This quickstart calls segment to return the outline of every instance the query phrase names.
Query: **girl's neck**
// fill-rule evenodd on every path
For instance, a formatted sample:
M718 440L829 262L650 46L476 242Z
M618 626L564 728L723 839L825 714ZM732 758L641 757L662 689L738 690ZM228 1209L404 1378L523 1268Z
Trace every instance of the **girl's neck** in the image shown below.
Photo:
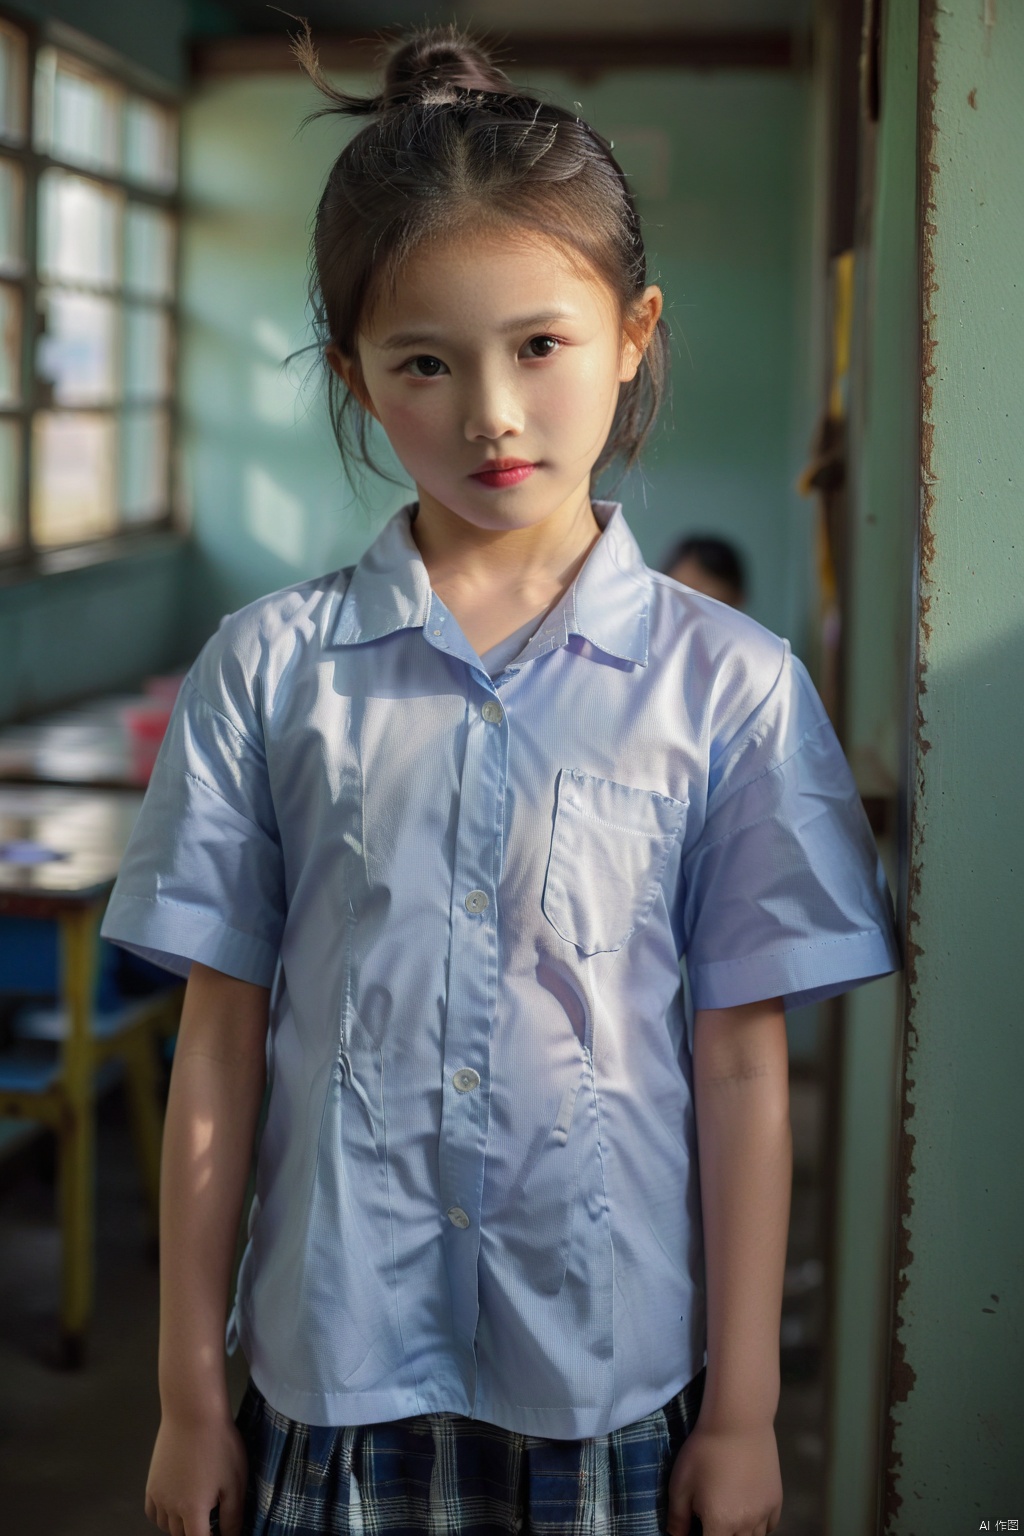
M505 529L480 528L422 493L412 533L436 591L439 583L465 588L490 589L499 586L549 587L552 581L563 580L566 587L601 533L587 492L581 494L532 527Z
M422 493L412 531L435 592L454 615L471 645L481 655L533 618L544 613L567 591L601 532L587 492L583 492L540 523L526 528L496 530L482 528L455 514Z

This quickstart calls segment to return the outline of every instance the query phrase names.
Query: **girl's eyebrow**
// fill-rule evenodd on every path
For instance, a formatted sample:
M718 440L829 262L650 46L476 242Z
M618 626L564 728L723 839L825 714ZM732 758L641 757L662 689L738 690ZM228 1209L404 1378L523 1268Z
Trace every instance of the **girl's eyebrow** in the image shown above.
M547 326L574 318L573 311L560 309L536 314L517 317L502 322L498 329L503 334ZM412 330L394 333L378 344L383 349L392 349L396 350L442 342L446 339L441 332L426 330Z

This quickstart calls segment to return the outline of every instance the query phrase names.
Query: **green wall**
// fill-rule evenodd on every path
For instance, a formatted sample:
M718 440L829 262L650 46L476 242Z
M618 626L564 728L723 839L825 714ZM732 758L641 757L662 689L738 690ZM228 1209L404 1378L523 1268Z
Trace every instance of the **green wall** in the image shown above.
M886 1530L904 1536L954 1536L1024 1516L1024 1352L1024 1202L1022 1198L1021 1088L1024 1083L1024 947L1021 936L1024 817L1021 812L1024 544L1021 495L1024 484L1024 306L1023 5L945 0L925 6L923 82L925 377L918 624L917 749L911 772L914 795L909 891L910 995L906 1029L891 1399Z
M806 299L808 83L801 75L741 73L684 74L649 71L609 76L590 84L537 76L560 100L575 100L616 145L638 182L654 271L666 288L675 355L674 396L643 472L622 489L628 512L649 559L658 562L671 538L690 528L718 528L740 541L752 568L752 609L760 620L804 643L809 584L807 527L811 509L791 489L811 435ZM268 75L206 82L191 97L184 117L184 175L188 214L184 249L182 377L185 455L197 553L191 634L198 643L222 613L272 588L358 557L385 513L408 493L352 490L343 480L315 379L302 383L310 358L283 368L284 357L310 340L304 307L308 224L324 177L346 131L335 119L297 128L316 96L300 77Z
M54 572L41 579L0 586L0 720L17 719L86 695L131 687L144 675L165 670L184 659L180 634L187 569L186 552L182 541L169 534L138 545L132 552L78 569Z
M313 104L312 89L289 77L267 74L200 84L185 108L183 127L183 171L186 205L182 260L180 380L183 458L195 551L189 622L194 644L199 645L224 613L272 589L357 558L384 508L399 506L406 495L384 488L358 505L343 477L318 384L316 359L308 354L287 365L284 359L310 342L305 303L307 231L323 178L343 140L337 121L320 119L299 135L299 122Z

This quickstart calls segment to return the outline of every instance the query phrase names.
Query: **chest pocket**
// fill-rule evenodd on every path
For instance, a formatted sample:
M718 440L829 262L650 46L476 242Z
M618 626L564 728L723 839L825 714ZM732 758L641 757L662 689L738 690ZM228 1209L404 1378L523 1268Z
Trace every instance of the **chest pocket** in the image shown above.
M647 920L670 852L684 826L687 803L652 791L631 787L572 769L561 769L558 780L556 810L542 905L546 917L558 934L586 955L617 950Z

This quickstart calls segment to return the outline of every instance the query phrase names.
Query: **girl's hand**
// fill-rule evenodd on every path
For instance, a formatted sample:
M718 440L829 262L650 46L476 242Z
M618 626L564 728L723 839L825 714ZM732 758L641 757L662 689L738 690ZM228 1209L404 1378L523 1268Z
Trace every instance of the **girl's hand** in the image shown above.
M693 1515L700 1518L704 1536L766 1536L775 1530L782 1515L782 1485L777 1446L772 1424L757 1428L721 1429L702 1424L699 1420L682 1445L670 1474L667 1531L670 1536L689 1536Z
M229 1416L207 1420L176 1420L163 1416L152 1457L146 1491L145 1510L147 1518L170 1536L210 1536L212 1510L219 1505L219 1536L240 1536L247 1476L247 1459L241 1436Z

